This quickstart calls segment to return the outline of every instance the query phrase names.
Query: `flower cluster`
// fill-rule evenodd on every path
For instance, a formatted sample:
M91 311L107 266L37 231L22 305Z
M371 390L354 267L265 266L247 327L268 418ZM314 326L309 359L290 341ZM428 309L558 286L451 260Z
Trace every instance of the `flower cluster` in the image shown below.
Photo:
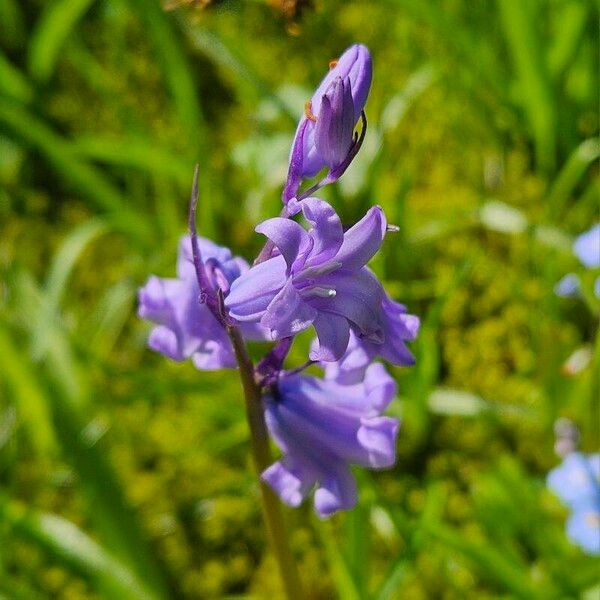
M567 533L571 540L589 554L600 555L600 454L586 455L576 451L568 453L561 464L549 473L547 479L548 486L562 501L572 511L567 523Z
M282 452L282 458L264 470L262 477L288 505L298 506L314 488L315 510L323 517L356 504L356 485L350 468L353 464L380 470L394 465L398 420L381 415L395 395L396 385L381 363L372 362L378 356L395 365L408 366L415 362L406 344L416 338L420 320L387 295L380 281L367 265L381 247L388 233L398 229L388 224L382 208L374 205L359 222L346 230L333 207L314 195L319 188L340 178L360 149L367 127L364 108L371 83L372 71L370 54L365 46L353 45L334 63L308 103L293 140L281 215L258 224L256 231L268 239L252 267L226 249L196 235L194 222L196 190L192 195L190 234L181 241L176 280L151 277L139 293L139 316L156 324L149 337L149 347L175 360L191 359L198 369L232 368L237 365L232 341L235 337L276 342L255 369L254 376L263 393L262 407L269 431ZM316 334L306 365L287 371L282 367L295 335L313 326ZM307 376L302 370L315 363L323 369L323 377ZM302 192L304 182L325 170L325 174ZM301 213L307 227L292 218ZM354 131L360 120L360 134Z

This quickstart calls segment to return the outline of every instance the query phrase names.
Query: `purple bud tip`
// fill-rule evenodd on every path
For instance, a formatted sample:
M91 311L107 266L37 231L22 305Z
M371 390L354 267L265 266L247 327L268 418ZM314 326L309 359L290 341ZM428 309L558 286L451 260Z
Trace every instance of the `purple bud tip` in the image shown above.
M347 49L338 60L330 62L330 69L309 101L305 104L304 115L299 124L291 150L288 180L283 196L285 203L297 193L303 178L315 176L320 170L326 167L337 174L334 180L342 173L354 157L359 146L353 136L353 130L363 111L371 85L372 75L372 63L370 53L364 45L356 44Z

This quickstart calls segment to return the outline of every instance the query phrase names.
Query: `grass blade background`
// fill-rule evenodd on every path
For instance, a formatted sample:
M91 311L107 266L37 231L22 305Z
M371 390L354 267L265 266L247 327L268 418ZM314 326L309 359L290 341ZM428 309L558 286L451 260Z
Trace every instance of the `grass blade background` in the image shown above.
M538 166L543 173L551 173L556 165L557 132L555 105L542 50L542 43L536 28L539 24L538 16L538 2L522 2L518 0L497 0L499 15L504 30L506 42L516 69L520 97L534 140Z
M141 582L108 552L69 521L55 515L34 511L0 493L0 516L18 533L27 537L46 549L55 557L90 578L97 590L102 592L103 597L132 600L155 600L160 597L145 589L143 582Z
M28 63L29 71L34 78L42 83L49 80L52 74L61 49L67 37L80 19L94 2L94 0L53 0L46 8L37 22L29 42Z

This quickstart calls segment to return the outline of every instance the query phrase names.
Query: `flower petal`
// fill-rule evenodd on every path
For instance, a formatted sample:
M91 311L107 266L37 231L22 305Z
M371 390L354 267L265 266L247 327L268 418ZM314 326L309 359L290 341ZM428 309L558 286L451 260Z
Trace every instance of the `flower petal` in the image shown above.
M311 325L317 315L316 310L309 305L300 295L295 288L290 279L286 284L270 303L260 321L261 325L270 329L272 335L272 339L279 339L297 334Z
M343 79L337 76L322 98L321 107L315 129L315 147L330 168L334 168L342 163L348 154L353 141L353 132L356 121L349 79Z
M321 99L334 80L338 77L344 78L348 77L352 88L352 94L354 101L354 114L358 117L363 109L368 95L372 79L372 63L370 54L366 46L359 44L354 44L344 51L338 60L336 65L326 75L319 85L312 98L312 109L315 114L319 114Z
M363 465L376 469L391 467L395 462L395 452L396 438L399 426L398 420L390 417L372 417L360 419L362 424L357 433L357 438L363 448L366 452L366 463Z
M192 355L192 361L198 370L216 370L224 368L237 368L237 363L233 349L225 331L221 329L220 339L209 339L205 341L196 349Z
M297 260L297 268L301 268L308 253L312 247L313 242L306 230L293 220L276 217L267 220L259 224L254 230L268 237L280 251L286 262L289 273Z
M344 238L343 226L339 217L331 205L321 199L314 197L309 197L302 201L302 209L305 219L310 223L311 227L308 233L313 240L313 247L309 258L306 263L307 267L323 263L336 255L342 245Z
M384 293L383 289L373 274L366 269L353 273L336 273L320 278L319 284L336 290L336 297L326 298L316 298L311 300L311 304L320 311L344 316L360 330L360 334L366 337L383 341L382 318L381 304Z
M561 278L559 282L554 286L554 291L557 296L564 297L572 297L577 296L580 290L581 283L579 278L576 274L570 273Z
M308 469L304 468L296 461L291 460L288 456L273 464L262 473L261 479L270 485L284 503L292 507L296 507L300 505L315 484L315 475Z
M381 413L386 409L397 393L397 385L394 379L389 375L384 366L380 363L372 363L366 370L364 384L369 403L374 412Z
M364 217L344 234L344 241L335 259L342 263L342 269L350 271L358 269L365 265L374 255L380 248L386 233L387 223L384 213L381 207L375 206L368 211Z
M576 255L584 266L591 269L600 267L600 224L597 224L589 230L580 235L575 241L573 245L573 250Z
M316 512L322 519L330 516L339 510L346 510L355 506L358 498L356 482L348 466L341 463L322 481L314 496L314 504Z
M193 262L193 256L191 246L191 240L189 235L185 235L180 239L177 263L177 276L182 279L196 278L195 268ZM199 236L197 239L202 261L212 258L217 260L223 266L233 259L230 249L216 244L210 240Z
M327 314L321 313L315 318L314 325L318 338L318 348L311 349L309 356L311 360L320 361L335 361L342 357L349 343L350 329L347 319L345 317L331 313Z
M286 282L286 265L283 256L277 256L253 267L233 282L229 294L225 300L225 305L229 310L230 316L239 321L259 321L270 303Z
M153 328L150 333L148 340L148 347L153 350L162 354L176 361L181 361L187 358L183 353L177 336L173 330L165 326L161 325Z

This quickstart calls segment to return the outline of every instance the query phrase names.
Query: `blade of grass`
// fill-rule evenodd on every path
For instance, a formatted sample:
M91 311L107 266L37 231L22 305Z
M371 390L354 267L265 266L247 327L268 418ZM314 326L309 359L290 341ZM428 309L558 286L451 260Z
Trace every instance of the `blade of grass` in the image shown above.
M370 549L370 536L369 511L366 506L360 504L346 515L344 526L345 532L344 541L344 545L346 549L346 559L348 567L360 598L366 598L367 595L368 583Z
M0 37L3 41L3 45L12 49L19 47L24 43L26 37L25 26L25 18L18 0L3 0L0 3Z
M361 596L354 580L352 574L344 557L340 550L333 531L331 523L323 521L319 521L316 528L318 534L325 551L326 556L330 566L330 571L338 592L339 598L344 598L344 600L361 600Z
M83 575L91 581L99 592L107 593L110 599L152 600L160 597L151 592L126 568L106 550L72 523L58 516L32 510L21 503L7 498L5 494L0 493L0 517L12 527L15 531L43 547L54 557Z
M273 92L268 85L240 55L233 50L233 45L216 34L200 27L192 27L181 19L179 22L181 27L194 47L212 60L215 64L234 76L232 80L233 84L242 95L248 89L253 90L257 100L270 100L292 124L296 124L298 116L279 95ZM246 87L242 88L243 82L247 83Z
M47 5L42 15L37 22L31 35L28 48L28 70L37 81L46 82L51 78L61 49L66 39L75 26L95 0L56 0Z
M90 219L77 227L64 239L61 246L52 260L42 296L42 302L39 311L36 325L32 332L32 355L35 360L40 360L46 353L49 343L49 335L53 328L53 323L57 316L61 300L67 288L68 281L77 261L90 243L108 230L107 224L97 219Z
M59 380L66 396L75 404L81 405L89 396L89 387L81 369L77 363L64 329L60 327L56 319L52 318L44 324L48 351L43 355L52 365L52 372L55 378ZM26 271L20 271L15 275L12 287L18 307L14 315L19 324L31 333L41 319L44 299L40 288L32 275ZM36 341L32 339L30 346Z
M49 398L51 399L55 426L67 458L78 474L90 503L90 514L102 539L115 555L135 572L137 576L154 595L161 598L169 597L161 570L150 552L135 515L125 497L124 491L109 460L109 450L104 439L89 439L85 434L86 420L81 412L69 403L61 392L60 383L55 381L50 387Z
M206 124L199 96L196 91L197 87L186 54L183 50L178 33L172 25L170 16L162 9L159 3L142 0L130 0L140 13L147 24L149 36L153 39L155 49L162 67L164 77L174 102L179 119L187 136L189 147L193 150L188 169L188 185L191 185L192 164L208 165L210 154L210 132ZM199 193L202 200L199 204L198 211L203 234L209 237L213 236L215 231L214 208L224 204L220 201L221 192L219 186L213 186L211 173L205 168L199 182Z
M520 93L520 100L528 120L535 147L537 166L544 173L549 174L553 172L556 162L556 119L554 99L542 51L542 42L536 31L535 4L514 0L498 0L497 4L507 46L515 66Z
M8 60L4 53L0 52L0 93L10 97L19 102L26 104L31 102L34 97L34 90L23 73Z
M568 2L557 7L557 17L554 34L548 56L549 71L556 81L560 81L572 63L584 38L583 33L588 22L589 12L589 7L586 2Z
M531 581L527 575L527 569L525 565L518 564L508 559L506 555L488 544L472 541L450 527L437 523L434 526L423 524L429 536L441 543L450 550L458 553L467 559L469 563L475 566L482 578L500 585L523 599L540 599L554 597L552 594L546 595L548 591Z
M0 371L3 379L12 391L19 420L23 422L33 447L41 458L48 457L56 454L57 443L53 427L51 414L44 392L37 384L35 379L32 375L32 365L23 356L16 346L9 331L4 327L0 325L0 355L2 359L0 363Z
M26 353L10 342L9 338L1 337L0 342L8 341L0 350L5 351L10 360L0 362L0 370L12 375L12 370L6 371L8 365L21 365L16 384L21 386L24 401L30 402L40 397L35 406L41 404L50 415L54 436L61 444L66 459L73 465L90 503L90 515L99 534L114 554L127 564L158 597L168 597L161 572L149 551L135 515L125 498L124 492L108 458L109 451L104 440L91 439L84 433L88 420L78 404L73 399L70 382L73 377L68 371L77 366L73 361L65 361L54 340L43 364L44 368L34 367ZM63 336L58 338L66 351L71 352L69 342ZM84 378L84 385L90 388L90 382ZM39 426L43 421L36 418L35 425Z
M190 163L183 160L168 150L156 146L153 141L135 137L117 138L94 136L92 137L81 137L73 140L72 147L74 154L79 157L112 165L137 169L171 178L183 187L187 188L190 183Z
M116 229L129 233L137 240L142 241L148 240L150 236L150 227L147 221L127 207L125 202L116 188L96 169L76 157L70 143L57 134L44 123L28 111L0 98L0 121L26 142L40 151L60 176L88 197L97 207L106 212Z
M89 348L93 355L101 360L106 358L114 346L131 313L136 291L136 289L130 281L122 281L107 289L92 313L90 320L84 330L83 339L89 340Z
M411 561L407 560L401 560L394 565L391 571L387 576L383 584L375 596L375 600L392 600L398 597L397 592L410 569Z
M600 156L600 138L591 138L581 143L572 153L554 181L546 199L549 214L552 219L557 219L571 198L576 187L590 165L596 162Z

